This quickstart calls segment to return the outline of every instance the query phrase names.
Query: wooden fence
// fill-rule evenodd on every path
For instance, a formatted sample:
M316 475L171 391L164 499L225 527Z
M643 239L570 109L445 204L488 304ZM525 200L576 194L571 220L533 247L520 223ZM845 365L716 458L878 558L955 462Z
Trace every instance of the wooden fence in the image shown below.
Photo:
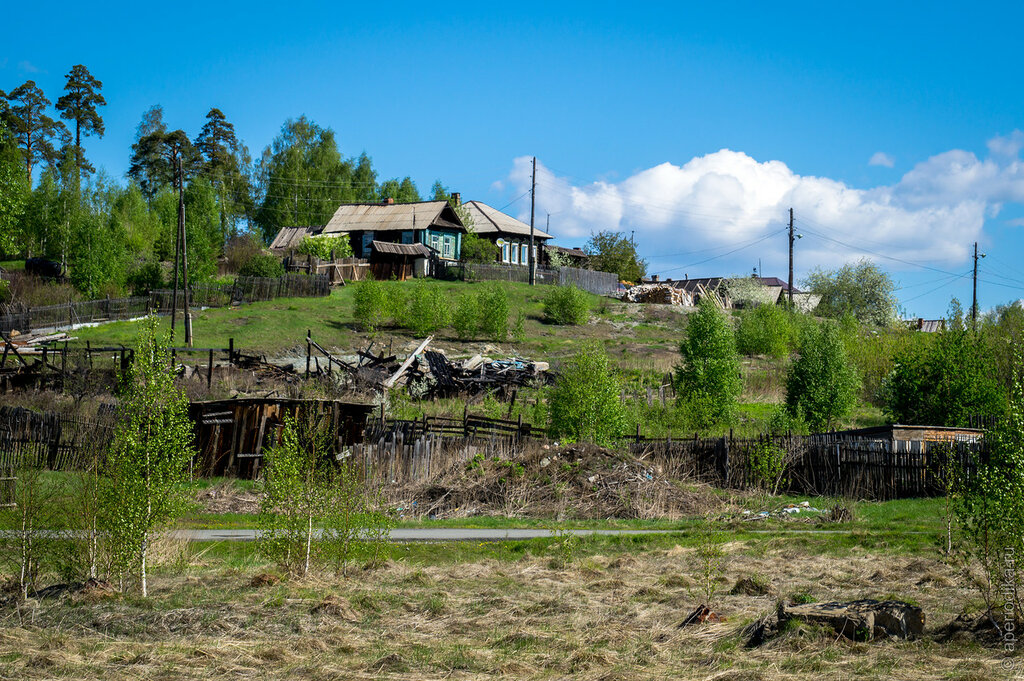
M25 466L42 466L53 470L72 468L82 456L97 447L103 447L113 435L113 427L108 423L81 419L49 412L41 413L18 407L0 406L0 470L10 470Z
M104 322L137 318L152 314L170 314L174 292L168 289L151 291L149 296L82 301L12 310L0 315L0 332L7 334L14 330L24 333L37 329L56 329L72 327L79 324ZM309 275L287 274L279 278L239 277L231 284L197 284L190 287L190 304L194 307L220 307L274 299L280 297L321 297L330 295L330 281L327 275L319 274ZM184 309L184 296L179 292L177 304L180 311Z
M540 284L566 286L571 285L598 295L610 295L617 291L618 281L617 274L569 267L563 267L554 269L537 268L535 281ZM451 267L457 277L465 279L506 281L524 283L529 283L529 270L528 266L496 264L467 264Z

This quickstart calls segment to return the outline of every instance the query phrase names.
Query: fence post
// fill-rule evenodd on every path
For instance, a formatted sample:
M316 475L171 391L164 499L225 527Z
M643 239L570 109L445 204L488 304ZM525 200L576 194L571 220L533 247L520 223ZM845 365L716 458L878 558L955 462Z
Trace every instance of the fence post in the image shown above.
M308 380L310 372L311 350L311 329L308 329L306 338L307 342L307 352L306 363L305 376Z
M229 365L234 365L234 342L233 337L229 339L229 345L228 349L229 361Z
M212 383L212 375L214 356L212 347L209 351L208 362L207 383L208 391L211 387Z

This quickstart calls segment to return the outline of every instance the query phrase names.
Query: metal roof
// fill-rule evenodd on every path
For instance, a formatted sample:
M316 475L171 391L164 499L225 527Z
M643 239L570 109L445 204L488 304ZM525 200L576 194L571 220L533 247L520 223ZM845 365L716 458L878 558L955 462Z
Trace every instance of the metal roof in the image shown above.
M297 248L303 239L307 236L311 236L317 234L322 227L283 227L274 238L270 246L271 249L284 249Z
M342 233L356 231L403 231L421 229L426 229L432 226L449 228L465 232L465 228L448 202L439 200L411 203L402 203L344 204L339 207L323 229L322 234Z
M531 226L486 204L473 200L462 204L473 219L473 231L482 235L504 234L522 236L529 236ZM535 227L533 236L538 239L551 239L551 235Z
M408 244L380 241L375 240L371 242L371 249L379 253L386 254L414 256L415 257L430 257L430 251L427 247L420 243Z

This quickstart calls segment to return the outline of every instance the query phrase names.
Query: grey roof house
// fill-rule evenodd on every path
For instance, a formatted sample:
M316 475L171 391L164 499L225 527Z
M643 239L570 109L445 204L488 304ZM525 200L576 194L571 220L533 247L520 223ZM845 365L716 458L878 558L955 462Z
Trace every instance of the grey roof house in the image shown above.
M529 261L530 226L523 222L482 202L473 200L461 204L471 217L473 222L472 229L476 234L493 242L499 247L498 261L507 264L527 266ZM541 248L553 236L535 227L534 232L535 253L541 252Z

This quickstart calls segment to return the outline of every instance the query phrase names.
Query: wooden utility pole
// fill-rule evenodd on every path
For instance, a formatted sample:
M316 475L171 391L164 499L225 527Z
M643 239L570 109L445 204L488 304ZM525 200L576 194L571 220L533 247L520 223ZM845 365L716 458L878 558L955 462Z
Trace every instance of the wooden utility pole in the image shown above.
M974 241L973 268L973 289L971 315L972 321L972 329L976 330L978 311L977 291L978 267L979 258L985 258L985 253L978 254L978 243Z
M178 222L175 239L174 269L173 282L171 322L171 340L174 340L178 296L179 278L179 262L181 246L181 239L183 219L183 197L181 188L182 182L180 156L176 168L176 175L179 191Z
M535 278L536 271L535 252L534 228L535 206L536 174L536 157L534 156L532 162L531 191L530 241L529 254L529 283L532 287L536 283Z
M183 197L183 175L181 155L179 154L178 160L179 194L178 226L180 235L183 287L182 286L184 312L183 317L186 346L193 347L191 318L189 300L189 288L187 264L187 239L185 227L185 211Z
M789 244L789 258L788 281L788 300L790 309L793 310L793 290L794 268L794 217L792 206L789 210L789 224L788 228Z

